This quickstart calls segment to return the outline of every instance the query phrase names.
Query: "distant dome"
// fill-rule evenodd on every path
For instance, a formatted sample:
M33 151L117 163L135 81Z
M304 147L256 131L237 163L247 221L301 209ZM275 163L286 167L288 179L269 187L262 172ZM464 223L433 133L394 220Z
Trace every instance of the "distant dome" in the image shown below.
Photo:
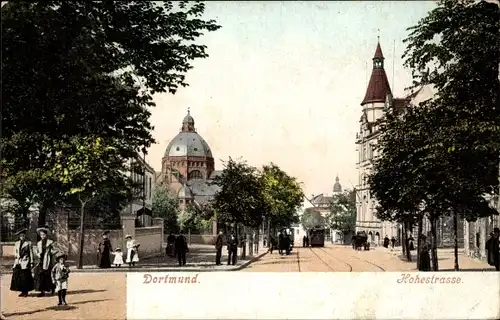
M212 154L207 142L196 132L180 132L169 144L166 149L164 156L192 156L213 158Z
M335 180L336 181L333 187L333 192L336 193L341 193L342 191L342 187L340 183L339 182L339 177L337 176Z
M192 198L193 196L192 192L191 191L187 186L184 185L179 189L178 194L178 198Z
M173 157L179 156L183 157L188 156L213 158L212 154L207 142L197 133L194 124L194 118L190 114L189 108L187 113L183 120L181 131L168 145L164 154L164 156Z

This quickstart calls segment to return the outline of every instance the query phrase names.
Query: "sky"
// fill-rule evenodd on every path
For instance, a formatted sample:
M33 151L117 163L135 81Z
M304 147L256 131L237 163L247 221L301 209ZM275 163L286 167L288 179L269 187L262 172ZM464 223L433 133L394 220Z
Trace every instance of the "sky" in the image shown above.
M405 48L402 41L408 34L407 28L414 25L437 5L432 1L349 1L327 2L206 2L205 17L216 20L223 28L200 37L198 42L207 45L208 58L193 61L194 68L187 73L188 87L179 89L176 94L159 94L154 97L157 106L152 109L151 121L155 128L153 135L157 142L148 151L147 161L157 171L161 171L161 160L168 144L180 130L182 121L189 106L197 131L208 143L214 156L216 169L223 169L223 161L229 158L245 160L249 164L257 167L272 162L303 183L305 195L330 194L337 174L344 188L352 188L357 179L355 138L362 109L360 105L366 91L378 34L385 59L385 68L394 96L403 96L405 88L411 84L411 72L403 67L402 55Z

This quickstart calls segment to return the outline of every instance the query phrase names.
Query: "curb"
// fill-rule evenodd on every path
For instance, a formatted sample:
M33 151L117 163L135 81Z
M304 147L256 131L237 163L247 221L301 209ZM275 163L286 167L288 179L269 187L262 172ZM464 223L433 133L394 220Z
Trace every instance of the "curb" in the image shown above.
M101 269L97 268L77 269L70 269L71 273L123 273L136 272L140 273L147 272L194 272L198 273L203 272L229 272L242 270L252 263L260 259L269 252L265 251L239 265L225 269L207 268L183 268L169 267L133 268L129 269L128 267L118 268ZM0 274L12 274L11 270L7 271L1 271Z

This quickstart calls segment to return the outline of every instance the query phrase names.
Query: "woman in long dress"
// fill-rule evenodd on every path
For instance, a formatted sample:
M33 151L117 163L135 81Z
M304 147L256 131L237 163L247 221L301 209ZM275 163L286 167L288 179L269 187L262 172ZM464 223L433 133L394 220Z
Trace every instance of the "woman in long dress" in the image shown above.
M111 268L111 260L110 256L112 250L111 243L108 237L108 231L105 231L102 236L102 240L99 244L99 248L98 251L100 255L99 263L99 267L102 268Z
M430 250L430 246L425 235L421 235L421 240L420 247L421 245L420 254L420 258L419 271L431 271L431 264L429 250Z
M37 256L39 260L35 269L35 286L36 290L40 292L39 297L45 296L45 292L51 292L53 295L55 291L55 286L52 281L51 272L54 265L53 256L55 250L54 245L54 241L50 240L47 236L49 231L47 227L37 228L37 232L40 236L41 240L37 242Z
M28 297L28 292L34 290L34 281L31 273L34 262L33 250L31 242L26 239L27 229L23 229L15 233L19 238L14 247L14 257L13 274L12 276L10 290L20 292L19 297Z
M125 262L129 264L129 267L135 266L135 263L139 261L138 253L138 249L139 245L136 240L132 239L132 235L128 235L126 236L127 244L126 242L127 253L126 260Z

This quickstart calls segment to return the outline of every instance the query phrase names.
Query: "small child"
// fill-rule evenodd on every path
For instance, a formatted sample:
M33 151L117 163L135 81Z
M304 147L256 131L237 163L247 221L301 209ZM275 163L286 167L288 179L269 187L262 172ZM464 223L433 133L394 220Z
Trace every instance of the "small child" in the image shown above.
M115 252L113 253L114 257L114 259L113 263L115 266L116 267L122 267L120 266L124 263L123 259L123 255L122 252L120 248L116 248Z
M57 263L53 268L51 273L53 282L56 286L55 290L58 294L59 301L57 306L63 305L67 305L66 300L65 301L68 285L68 280L70 271L68 266L64 265L67 258L66 254L59 253L55 256Z

